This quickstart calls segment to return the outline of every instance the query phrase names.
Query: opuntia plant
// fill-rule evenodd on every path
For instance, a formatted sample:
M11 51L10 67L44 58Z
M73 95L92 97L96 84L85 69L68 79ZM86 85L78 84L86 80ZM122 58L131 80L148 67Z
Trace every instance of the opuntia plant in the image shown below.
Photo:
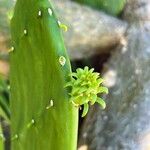
M102 82L102 80L97 73L93 73L93 70L89 70L86 66L85 70L79 69L76 73L72 73L70 64L62 36L61 29L67 30L66 26L61 23L57 18L49 0L18 0L16 4L14 14L11 23L12 47L10 50L10 62L11 66L10 75L10 91L11 127L11 150L18 150L76 150L77 146L78 118L78 111L80 106L84 105L83 117L87 114L88 102L94 103L97 102L101 104L104 109L105 105L104 100L96 98L98 93L107 93L107 89L103 87L99 87ZM83 88L80 89L80 83ZM80 99L81 94L82 94L82 98Z
M77 141L78 113L78 109L68 102L69 100L68 91L64 87L66 82L70 80L69 75L71 71L70 63L66 51L60 30L60 22L56 18L53 8L48 0L43 0L39 1L35 0L30 1L18 0L16 4L13 18L11 23L12 39L11 66L10 76L11 92L11 124L12 146L12 150L38 150L42 149L55 150L75 150Z
M103 10L108 13L114 15L119 15L120 13L123 9L125 5L126 1L127 0L75 0L81 3L89 5L95 8Z

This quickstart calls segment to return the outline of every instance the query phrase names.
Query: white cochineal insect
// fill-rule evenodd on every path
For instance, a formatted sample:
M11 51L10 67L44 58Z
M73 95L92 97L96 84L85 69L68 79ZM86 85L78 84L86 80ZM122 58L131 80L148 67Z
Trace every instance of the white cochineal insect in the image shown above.
M94 69L90 69L86 66L84 69L78 68L76 71L76 73L72 73L71 76L71 81L67 83L65 87L71 87L71 92L69 93L70 97L70 101L74 106L79 107L82 105L83 105L83 110L82 117L83 117L87 114L89 107L89 103L92 105L96 103L96 102L99 103L102 108L105 109L106 105L105 101L101 98L96 95L100 93L104 93L108 94L108 88L105 87L101 85L103 83L103 79L101 77L100 79L100 74L96 72L92 72L94 71Z

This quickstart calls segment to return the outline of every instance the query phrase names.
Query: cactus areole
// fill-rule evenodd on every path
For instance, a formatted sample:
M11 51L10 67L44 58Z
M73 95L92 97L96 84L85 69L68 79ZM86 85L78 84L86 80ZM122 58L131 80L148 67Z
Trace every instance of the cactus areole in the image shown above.
M11 69L10 73L11 95L11 149L14 150L76 150L78 121L78 108L69 102L68 89L64 87L70 79L71 69L70 64L63 41L61 33L61 27L59 22L57 19L50 2L47 0L18 0L16 4L13 17L11 21L12 45L10 53Z

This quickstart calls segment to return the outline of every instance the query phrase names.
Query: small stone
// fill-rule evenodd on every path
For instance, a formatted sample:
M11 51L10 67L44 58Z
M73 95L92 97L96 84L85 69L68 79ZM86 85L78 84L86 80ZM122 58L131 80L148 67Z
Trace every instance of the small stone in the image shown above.
M78 150L88 150L88 145L83 145L79 147Z

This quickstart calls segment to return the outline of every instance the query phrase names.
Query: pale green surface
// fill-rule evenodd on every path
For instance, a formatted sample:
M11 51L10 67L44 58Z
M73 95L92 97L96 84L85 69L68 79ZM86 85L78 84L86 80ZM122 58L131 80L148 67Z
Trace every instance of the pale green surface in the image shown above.
M70 68L70 63L67 56L57 20L54 15L50 16L48 13L48 7L51 7L50 3L46 0L37 1L33 0L30 1L18 0L15 10L14 17L11 24L12 36L12 42L15 49L11 54L11 69L10 73L11 93L11 123L12 139L12 150L76 150L77 138L78 114L78 109L73 106L69 101L68 95L64 87L65 82L69 80ZM64 56L67 60L65 65L61 66L59 62L59 56ZM52 98L54 106L47 110L46 108ZM38 16L38 10L42 10L42 17ZM36 122L28 127L31 122L32 118ZM27 35L23 34L24 29L27 29ZM16 134L18 135L18 139L13 139Z
M118 15L123 9L125 5L126 1L127 0L75 0L77 1L84 4L87 4L95 8L103 10L108 13L114 15Z

